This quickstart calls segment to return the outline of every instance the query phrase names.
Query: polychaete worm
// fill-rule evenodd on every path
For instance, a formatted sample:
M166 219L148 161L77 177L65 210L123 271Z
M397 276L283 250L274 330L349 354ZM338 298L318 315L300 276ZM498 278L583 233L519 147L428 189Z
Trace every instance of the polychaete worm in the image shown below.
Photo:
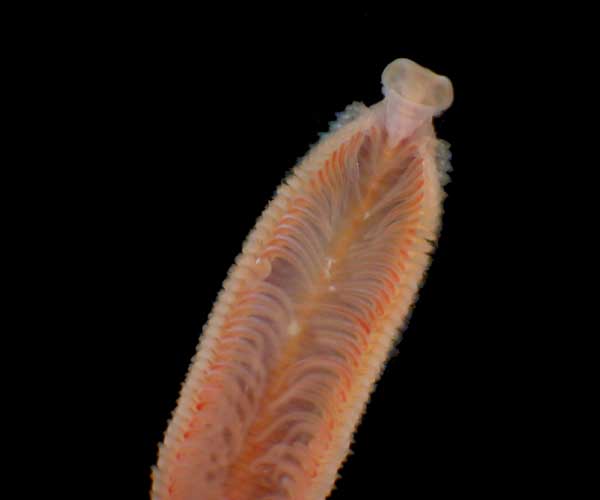
M352 103L284 181L245 242L242 251L230 271L207 322L154 467L151 497L155 500L324 500L333 489L338 469L348 453L353 434L390 351L414 301L438 235L449 162L448 144L436 138L432 119L449 107L454 97L451 81L407 59L396 59L382 73L383 99L371 107Z

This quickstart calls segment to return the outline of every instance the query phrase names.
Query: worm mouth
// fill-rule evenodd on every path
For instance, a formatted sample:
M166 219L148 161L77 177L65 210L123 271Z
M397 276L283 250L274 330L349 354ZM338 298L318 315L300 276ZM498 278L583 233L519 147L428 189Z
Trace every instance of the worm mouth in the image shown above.
M396 59L385 68L382 74L382 82L385 96L390 92L394 92L411 102L418 105L432 108L434 116L441 113L451 105L453 100L453 88L450 80L446 77L433 72L408 59Z

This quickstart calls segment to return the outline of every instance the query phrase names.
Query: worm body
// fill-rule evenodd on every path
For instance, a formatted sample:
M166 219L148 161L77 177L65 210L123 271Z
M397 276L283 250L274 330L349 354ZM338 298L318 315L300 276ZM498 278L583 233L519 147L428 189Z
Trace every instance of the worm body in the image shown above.
M436 138L431 119L452 104L452 87L449 80L403 58L387 66L382 77L385 98L373 106L351 105L328 134L306 156L279 188L247 239L226 280L202 336L155 466L152 498L156 500L324 500L334 485L338 468L347 455L353 433L392 346L416 296L439 231L443 191L449 166L447 145Z

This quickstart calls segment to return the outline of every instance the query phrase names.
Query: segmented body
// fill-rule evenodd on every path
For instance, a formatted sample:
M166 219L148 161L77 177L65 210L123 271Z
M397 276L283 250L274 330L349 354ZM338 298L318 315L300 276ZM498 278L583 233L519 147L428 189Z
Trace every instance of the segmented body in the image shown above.
M332 489L338 468L347 454L354 430L422 280L439 227L446 161L438 155L441 147L428 120L400 140L390 136L379 107L355 109L349 119L318 144L284 182L248 238L221 291L207 324L161 449L152 492L154 500L323 500Z

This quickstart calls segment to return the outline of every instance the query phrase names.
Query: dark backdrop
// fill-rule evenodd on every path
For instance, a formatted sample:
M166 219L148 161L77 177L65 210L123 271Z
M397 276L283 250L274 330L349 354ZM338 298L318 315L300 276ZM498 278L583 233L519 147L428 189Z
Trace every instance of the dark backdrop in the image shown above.
M82 70L72 87L85 94L81 112L98 118L80 140L86 149L86 175L80 179L77 195L94 209L80 220L82 227L92 228L82 245L93 250L82 279L97 285L92 314L85 317L84 326L96 332L91 359L99 361L86 381L97 399L91 411L99 417L95 432L87 434L85 445L106 457L107 475L119 498L148 498L150 469L203 326L222 282L244 239L286 173L328 127L335 114L356 99L370 105L380 99L380 75L387 62L404 56L451 78L455 89L455 104L435 123L439 136L451 143L453 169L438 248L397 354L391 358L369 404L332 499L426 498L440 494L487 498L527 472L528 443L522 439L516 455L514 433L527 430L520 413L525 391L517 391L514 371L521 358L514 346L513 318L501 313L512 306L506 283L512 279L505 263L512 250L506 239L514 217L506 203L520 194L506 178L505 163L520 153L506 146L507 137L517 133L509 106L517 92L512 75L535 58L535 44L516 50L483 25L434 23L365 7L343 15L305 12L301 18L287 12L214 17L202 12L193 15L142 11L111 20L88 47L81 48Z

